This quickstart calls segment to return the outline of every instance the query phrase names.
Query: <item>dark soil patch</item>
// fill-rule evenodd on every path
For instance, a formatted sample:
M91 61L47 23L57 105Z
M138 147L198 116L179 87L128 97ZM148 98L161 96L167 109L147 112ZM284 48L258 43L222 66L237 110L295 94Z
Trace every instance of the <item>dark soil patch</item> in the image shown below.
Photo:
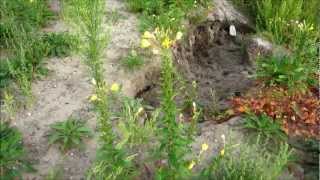
M197 102L202 106L203 106L206 112L215 111L220 111L228 108L230 96L237 96L246 91L253 85L253 80L249 77L254 71L254 66L250 63L246 48L245 33L241 33L240 27L238 27L237 37L229 36L229 30L230 24L226 22L212 21L208 21L193 29L184 41L174 47L175 64L179 73L185 81L186 87L184 91L179 93L177 99L184 99L185 95L185 92L191 91L192 83L194 80L196 82L197 86L195 97ZM160 87L158 81L150 83L150 84L143 92L139 92L136 96L142 98L153 106L159 106L159 100L155 98L159 97Z

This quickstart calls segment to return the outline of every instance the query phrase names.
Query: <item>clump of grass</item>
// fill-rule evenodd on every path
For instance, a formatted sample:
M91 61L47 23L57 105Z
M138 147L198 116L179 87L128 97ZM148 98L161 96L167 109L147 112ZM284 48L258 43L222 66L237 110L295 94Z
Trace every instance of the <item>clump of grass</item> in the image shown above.
M1 19L0 28L0 47L8 47L6 43L10 38L14 35L12 29L16 26L22 27L26 32L30 32L38 29L44 25L51 19L53 18L53 13L49 9L47 5L47 0L28 1L22 0L17 0L13 1L9 0L2 0L0 3L0 8Z
M317 42L319 38L319 31L317 30L320 26L319 19L319 8L317 0L311 0L307 1L301 0L288 0L284 1L272 0L255 0L251 1L245 0L233 0L236 4L241 5L248 9L255 20L257 27L260 32L267 33L275 43L283 45L287 47L291 50L290 55L283 57L275 57L265 58L258 63L258 70L257 74L259 78L263 79L267 85L278 85L286 87L291 91L299 91L306 92L310 87L315 86L317 81L315 77L317 73L316 67L317 67Z
M244 127L257 133L262 137L265 139L284 140L286 140L286 136L284 132L282 131L280 123L270 117L265 114L262 114L258 116L253 114L247 114L244 119L245 119L244 123Z
M48 173L44 178L46 180L56 180L63 179L63 175L64 171L62 167L55 167L51 169L50 169Z
M3 96L1 93L0 95L4 97L0 99L3 99L3 102L0 102L0 103L4 103L0 105L3 107L0 112L2 116L3 115L5 118L4 114L5 115L9 118L10 118L15 114L16 110L16 106L14 96L7 90L6 90L3 92ZM4 117L3 119L5 119Z
M129 98L124 98L123 103L122 109L120 113L118 128L122 137L121 139L122 139L120 143L119 144L125 145L132 149L136 149L140 146L148 143L153 136L154 136L155 129L155 125L154 118L158 117L153 115L153 119L148 119L144 116L146 112L141 103L141 100L137 100Z
M76 36L68 34L69 33L46 33L42 38L43 42L49 45L48 50L49 48L47 56L65 57L70 55L72 51L77 50L77 49L79 42Z
M51 125L51 130L48 136L49 144L53 144L58 143L63 151L68 150L71 148L78 147L80 146L84 138L89 137L93 134L92 133L91 130L87 127L83 121L77 120L73 118L68 118L66 121L54 123L55 124Z
M309 27L314 26L312 31L308 33L308 38L314 38L317 34L316 29L320 26L319 19L319 6L317 6L318 2L317 0L310 0L306 1L302 0L288 0L284 1L272 0L232 0L235 4L249 11L249 14L255 19L257 26L260 31L266 31L271 34L274 41L279 44L287 44L291 45L297 38L293 33L304 23Z
M144 60L142 56L138 54L135 50L133 50L127 55L129 56L124 57L121 61L121 63L127 70L132 71L133 71L139 68L144 65Z
M26 154L22 141L22 136L21 134L16 128L10 127L9 123L0 121L0 142L1 146L0 151L0 174L1 178L6 179L12 179L21 178L22 173L25 172L29 172L34 170L25 158Z
M253 144L254 145L246 144L226 145L220 152L220 154L214 157L210 165L201 172L199 179L212 179L217 180L221 179L230 180L240 180L244 179L249 180L254 180L258 179L271 180L278 179L281 174L292 157L292 152L289 148L288 144L281 144L279 151L275 152L269 152L257 139L257 143Z
M156 28L156 27L164 29L169 29L175 33L183 29L181 25L182 21L186 19L191 13L193 9L201 7L208 7L209 4L207 0L196 1L190 0L186 0L182 2L178 1L169 1L161 0L157 1L149 0L127 0L127 3L130 10L134 12L141 13L142 15L140 20L141 22L140 27L141 31L144 31ZM196 14L197 17L201 17L202 15ZM194 15L191 16L195 17Z
M265 58L260 59L258 62L257 78L263 79L266 84L270 86L279 85L289 89L291 92L295 92L300 91L305 92L310 86L315 85L314 79L313 75L317 72L312 67L313 62L305 62L298 57L286 57L288 56L280 58L276 57Z
M44 58L50 53L50 46L49 42L45 42L39 29L44 26L47 22L53 18L53 14L49 9L47 0L28 1L22 0L13 1L9 0L4 0L0 2L0 14L1 18L0 29L0 47L7 52L3 59L0 60L1 71L0 74L0 88L1 90L7 87L17 87L12 84L18 84L17 94L21 94L25 96L22 101L26 100L26 104L28 105L32 102L31 83L33 79L46 74L48 70L43 66ZM58 47L53 48L57 49Z

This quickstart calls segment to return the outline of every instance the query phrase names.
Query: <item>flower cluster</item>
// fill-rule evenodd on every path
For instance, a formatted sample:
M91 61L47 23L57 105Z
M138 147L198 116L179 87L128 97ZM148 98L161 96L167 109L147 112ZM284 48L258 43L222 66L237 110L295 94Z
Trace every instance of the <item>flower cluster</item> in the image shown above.
M105 90L106 94L109 90L110 88L110 92L113 93L118 93L120 90L120 85L117 83L113 83L109 89L104 86L100 87L97 88L103 89L104 92ZM89 99L90 102L95 102L100 100L100 99L97 94L94 94L90 96ZM92 85L93 83L95 86L96 82L95 79L92 79L91 83L92 81Z
M201 145L201 149L199 154L197 160L192 160L188 166L189 171L190 170L193 169L193 168L196 164L200 162L201 156L204 152L208 150L209 146L208 144L204 143Z
M182 39L183 34L181 33L183 32L178 32L175 36L175 38L170 38L170 31L163 31L156 28L154 32L152 32L152 33L148 31L144 32L143 36L142 37L140 47L146 49L146 48L150 48L152 49L152 53L156 55L159 54L161 49L168 49L178 40Z

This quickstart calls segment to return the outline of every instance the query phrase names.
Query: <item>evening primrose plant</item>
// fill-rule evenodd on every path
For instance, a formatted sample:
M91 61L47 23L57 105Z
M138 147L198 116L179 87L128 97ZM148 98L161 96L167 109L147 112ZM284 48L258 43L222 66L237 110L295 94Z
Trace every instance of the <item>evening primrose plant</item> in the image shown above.
M111 103L112 98L118 94L121 88L119 84L115 83L110 86L105 82L103 75L104 70L103 67L102 55L107 43L106 39L107 39L105 31L103 27L105 10L105 0L73 0L65 3L67 5L71 5L65 9L71 12L66 12L72 19L80 25L79 33L84 37L83 41L84 47L81 49L85 59L84 60L90 69L94 91L93 95L88 100L93 103L97 116L99 135L99 147L97 151L97 158L88 172L87 177L89 179L107 179L109 180L124 179L130 178L134 173L132 160L135 156L129 155L123 145L118 145L117 140L117 136L113 129L111 118L111 110L112 108Z
M168 30L157 29L152 33L147 31L143 34L141 42L141 47L151 49L154 54L158 54L162 58L161 71L162 82L161 87L162 94L161 101L161 112L163 113L160 124L161 128L158 133L160 144L158 151L158 157L167 161L167 163L160 166L156 172L156 179L183 179L189 177L190 173L188 162L185 158L185 155L191 150L190 145L193 139L193 136L187 136L193 134L188 131L193 128L194 123L188 128L183 123L184 120L177 120L176 118L179 111L174 100L176 93L174 85L175 73L172 60L172 54L170 47L178 40L182 38L182 32L175 34ZM196 111L196 107L194 107L194 111Z

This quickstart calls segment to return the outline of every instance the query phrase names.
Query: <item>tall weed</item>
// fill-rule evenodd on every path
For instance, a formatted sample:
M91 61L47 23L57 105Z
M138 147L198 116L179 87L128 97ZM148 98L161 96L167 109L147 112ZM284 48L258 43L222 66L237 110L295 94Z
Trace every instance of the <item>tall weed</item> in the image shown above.
M92 167L88 173L88 179L110 179L114 180L119 179L128 179L134 175L134 170L132 160L135 156L128 155L123 143L117 143L117 136L113 129L113 126L111 120L111 109L112 97L116 95L120 89L119 85L115 84L110 87L105 83L103 75L103 64L102 59L103 51L107 43L106 33L103 28L105 4L105 0L72 0L74 1L64 3L70 6L65 9L72 11L67 13L80 27L80 34L85 45L82 50L86 63L90 69L92 81L95 87L94 93L91 97L90 100L94 105L95 110L97 114L98 125L100 133L99 141L100 141L99 147L97 151L97 158Z
M160 167L157 173L156 178L163 179L182 179L187 178L190 172L187 167L187 163L185 159L185 156L190 149L191 140L186 134L184 125L176 119L178 113L176 105L174 100L175 94L175 89L173 84L174 80L174 71L171 54L171 51L167 49L163 49L162 54L162 84L161 88L162 92L161 109L163 113L163 117L161 119L161 128L160 145L159 152L163 154L167 161L167 166Z

